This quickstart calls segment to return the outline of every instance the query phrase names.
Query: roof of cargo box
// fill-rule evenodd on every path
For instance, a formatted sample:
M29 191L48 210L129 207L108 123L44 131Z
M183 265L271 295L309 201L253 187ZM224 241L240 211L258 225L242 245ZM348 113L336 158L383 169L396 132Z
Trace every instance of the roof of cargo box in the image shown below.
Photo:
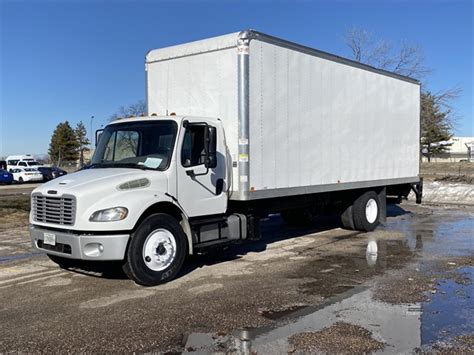
M370 66L359 62L316 49L282 39L253 30L243 31L182 44L153 50L149 51L146 56L146 63L158 62L183 57L237 47L239 39L258 40L325 59L355 67L416 84L420 85L419 81L413 78Z
M146 58L147 63L182 57L219 50L236 47L240 32L236 32L229 34L210 38L186 43L178 45L157 49L152 50L147 53Z

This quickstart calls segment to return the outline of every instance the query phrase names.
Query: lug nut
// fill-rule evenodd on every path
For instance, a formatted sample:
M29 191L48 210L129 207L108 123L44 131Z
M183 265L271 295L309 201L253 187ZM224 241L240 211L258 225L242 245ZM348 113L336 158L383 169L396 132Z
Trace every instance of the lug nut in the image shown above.
M152 259L148 256L146 256L145 259L146 262L150 262L151 260Z

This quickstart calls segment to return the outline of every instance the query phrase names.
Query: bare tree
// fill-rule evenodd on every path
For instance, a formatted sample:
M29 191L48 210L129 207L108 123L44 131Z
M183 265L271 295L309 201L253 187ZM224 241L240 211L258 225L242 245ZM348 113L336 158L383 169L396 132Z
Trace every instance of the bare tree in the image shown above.
M389 41L383 40L375 40L373 35L366 30L358 27L353 27L345 33L344 40L351 52L351 56L357 61L379 68L415 78L420 80L426 77L432 71L425 63L425 59L422 47L416 44L413 44L403 41L396 45Z
M135 103L127 106L122 106L113 114L111 116L109 120L111 121L123 118L134 117L144 116L145 115L147 110L146 108L146 104L144 100L140 100Z
M346 32L344 40L349 49L354 60L376 67L420 80L424 79L433 71L426 65L422 47L420 45L401 42L397 45L385 40L375 40L372 34L366 30L358 27L353 27ZM452 102L459 97L462 90L458 88L452 88L433 93L422 86L421 101L421 146L429 161L434 154L446 152L449 148L456 117L453 109Z

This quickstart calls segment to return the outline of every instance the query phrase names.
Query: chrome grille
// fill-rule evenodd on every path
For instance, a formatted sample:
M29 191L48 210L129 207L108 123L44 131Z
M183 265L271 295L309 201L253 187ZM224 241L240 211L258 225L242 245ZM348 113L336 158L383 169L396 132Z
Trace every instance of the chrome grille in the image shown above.
M34 194L32 197L33 220L39 222L63 225L74 225L76 209L76 201L74 196L64 195L60 197L45 196L41 194Z

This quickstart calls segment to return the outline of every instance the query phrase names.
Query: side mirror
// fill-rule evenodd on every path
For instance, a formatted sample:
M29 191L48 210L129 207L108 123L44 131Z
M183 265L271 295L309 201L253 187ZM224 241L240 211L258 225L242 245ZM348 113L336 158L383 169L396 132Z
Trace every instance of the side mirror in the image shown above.
M208 126L205 131L205 144L206 154L205 167L209 169L215 168L217 165L217 134L216 127Z
M99 140L104 130L102 129L98 129L97 131L96 129L95 136L95 146L97 147Z

